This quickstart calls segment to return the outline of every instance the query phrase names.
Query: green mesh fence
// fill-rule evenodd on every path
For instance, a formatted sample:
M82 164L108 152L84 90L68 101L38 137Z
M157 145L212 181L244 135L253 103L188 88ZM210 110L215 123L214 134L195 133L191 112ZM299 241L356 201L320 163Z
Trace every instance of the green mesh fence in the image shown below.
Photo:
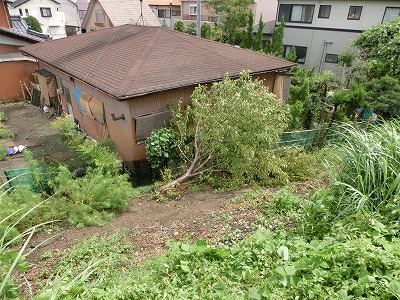
M18 169L6 170L4 172L6 178L9 182L10 187L14 187L20 185L29 185L34 192L40 192L45 191L48 193L50 192L50 188L48 184L49 179L53 177L55 173L53 169L45 168L36 168L32 169L26 168L22 168Z

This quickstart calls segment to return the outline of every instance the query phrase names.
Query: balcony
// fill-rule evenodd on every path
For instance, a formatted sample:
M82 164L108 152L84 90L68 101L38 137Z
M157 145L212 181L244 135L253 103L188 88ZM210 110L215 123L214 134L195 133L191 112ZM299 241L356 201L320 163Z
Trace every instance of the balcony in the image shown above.
M203 15L200 17L202 22L216 22L217 20L217 16L205 15ZM182 16L182 20L188 20L195 21L197 20L197 16L195 15L183 14Z

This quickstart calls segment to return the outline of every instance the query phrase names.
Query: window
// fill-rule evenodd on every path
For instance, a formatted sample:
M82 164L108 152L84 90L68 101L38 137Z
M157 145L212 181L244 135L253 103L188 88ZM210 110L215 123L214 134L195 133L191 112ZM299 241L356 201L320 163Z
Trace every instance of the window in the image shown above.
M28 16L29 16L29 12L28 9L25 9L25 15Z
M314 5L297 5L281 4L279 8L278 22L279 20L280 22L283 16L285 21L294 22L307 23L311 23L313 18L314 9Z
M286 45L284 49L284 57L287 57L291 52L294 49L296 53L297 61L298 64L304 64L306 59L307 49L307 47L295 46Z
M150 114L134 117L135 128L136 144L141 144L145 142L146 138L150 136L151 132L166 126L171 119L171 115L170 111L165 110L163 111L155 112Z
M320 5L319 9L318 18L328 18L330 17L331 5Z
M385 23L391 21L400 16L400 8L388 7L386 7L384 15L382 22L383 23Z
M19 9L19 13L21 17L23 14L23 13L22 9Z
M197 5L195 5L191 4L189 7L189 15L197 15Z
M350 20L360 20L362 9L364 7L360 6L350 6L348 15L347 19Z
M158 12L158 17L161 18L170 18L171 16L171 11L168 9L169 10L165 9L159 9Z
M180 16L181 15L181 11L179 10L172 10L172 16Z
M40 10L41 16L44 17L50 17L52 16L51 11L51 9L49 8L42 8L41 6Z
M338 63L338 55L336 54L326 54L325 61L325 62L332 63Z
M81 19L83 19L85 15L85 11L83 10L79 10L78 12L80 20Z
M96 13L95 11L95 16L96 20L95 25L100 26L104 26L105 20L105 16L103 12L97 11Z

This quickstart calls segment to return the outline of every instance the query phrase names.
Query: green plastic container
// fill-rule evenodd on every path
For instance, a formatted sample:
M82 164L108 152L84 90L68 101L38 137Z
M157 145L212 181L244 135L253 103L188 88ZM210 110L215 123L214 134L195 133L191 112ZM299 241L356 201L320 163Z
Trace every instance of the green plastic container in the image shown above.
M51 190L48 184L49 179L54 176L55 173L53 169L45 168L36 168L32 169L28 168L22 168L18 169L6 170L4 172L6 177L9 182L10 187L15 187L19 185L27 185L31 186L32 190L39 193L44 191L50 194Z

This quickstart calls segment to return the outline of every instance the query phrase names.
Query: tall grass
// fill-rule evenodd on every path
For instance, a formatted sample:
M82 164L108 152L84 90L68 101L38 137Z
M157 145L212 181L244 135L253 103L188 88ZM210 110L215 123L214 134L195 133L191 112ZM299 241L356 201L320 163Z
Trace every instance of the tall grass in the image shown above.
M392 120L390 121L383 121L381 124L371 127L369 132L348 126L344 130L341 134L344 140L338 152L338 159L336 165L330 168L336 193L339 197L337 199L337 208L341 214L347 214L365 210L372 211L377 211L389 204L399 207L400 177L400 120Z

